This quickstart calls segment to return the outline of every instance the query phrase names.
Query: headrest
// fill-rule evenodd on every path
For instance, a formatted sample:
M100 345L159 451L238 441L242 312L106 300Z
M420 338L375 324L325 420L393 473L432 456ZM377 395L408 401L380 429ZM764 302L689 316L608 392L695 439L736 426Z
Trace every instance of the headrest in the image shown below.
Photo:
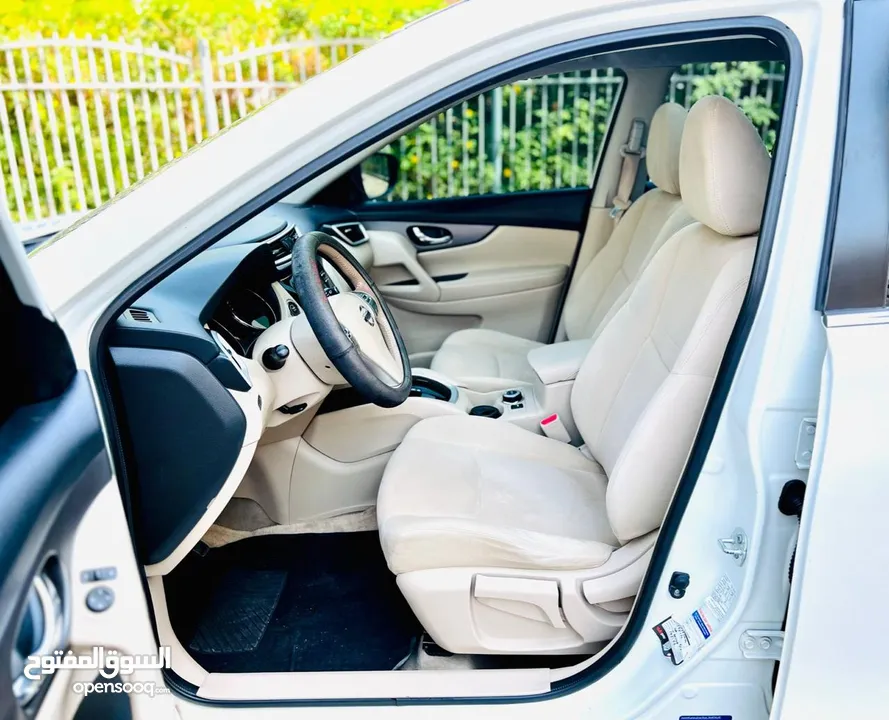
M672 102L661 105L654 114L651 122L646 153L646 161L649 177L658 188L673 195L680 195L679 158L683 128L688 114L684 107Z
M753 125L736 105L723 97L709 95L699 100L689 111L684 130L680 155L680 174L683 203L694 218L722 235L733 236L746 236L758 233L766 194L771 161L765 146Z

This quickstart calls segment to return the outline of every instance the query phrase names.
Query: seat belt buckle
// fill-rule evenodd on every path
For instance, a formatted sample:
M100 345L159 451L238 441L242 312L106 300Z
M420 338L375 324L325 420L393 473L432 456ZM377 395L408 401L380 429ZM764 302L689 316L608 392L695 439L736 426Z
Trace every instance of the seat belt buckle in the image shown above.
M566 443L570 443L571 438L568 432L557 413L555 413L541 420L539 424L542 431L547 437Z

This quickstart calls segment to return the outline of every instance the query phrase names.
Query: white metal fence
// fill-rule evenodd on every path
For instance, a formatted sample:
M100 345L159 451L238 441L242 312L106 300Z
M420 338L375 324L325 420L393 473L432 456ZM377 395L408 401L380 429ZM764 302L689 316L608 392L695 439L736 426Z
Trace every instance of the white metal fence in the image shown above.
M199 40L193 57L157 47L111 40L54 36L0 44L0 163L4 181L0 185L0 198L27 237L59 229L210 136L293 87L337 64L374 41L367 39L302 39L214 54L206 40Z
M134 42L54 36L0 44L0 197L27 238L57 230L194 146L312 76L330 68L374 42L370 38L300 39L215 53L206 40L198 40L195 53L183 54ZM478 192L570 186L590 182L608 111L622 78L608 70L540 78L497 89L439 115L391 147L401 158L402 180L395 196L406 199ZM753 84L745 83L735 95L778 97L783 75L773 67ZM669 96L689 105L693 98L691 88L701 72L691 69L674 77Z

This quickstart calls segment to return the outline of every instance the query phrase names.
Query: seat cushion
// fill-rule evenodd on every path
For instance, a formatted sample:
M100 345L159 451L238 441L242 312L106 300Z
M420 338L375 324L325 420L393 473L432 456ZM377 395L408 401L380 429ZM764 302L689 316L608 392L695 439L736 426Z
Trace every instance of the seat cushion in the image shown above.
M445 341L432 360L431 369L449 377L463 381L467 379L480 379L485 388L496 389L510 387L517 383L533 383L536 376L527 359L527 353L534 348L541 347L542 343L487 329L468 329L453 333Z
M541 436L502 420L462 416L444 416L423 420L411 429L388 463L379 493L377 509L381 543L391 571L397 574L424 569L455 567L488 567L559 570L597 567L605 562L619 544L607 521L605 506L606 477L600 466L572 446Z

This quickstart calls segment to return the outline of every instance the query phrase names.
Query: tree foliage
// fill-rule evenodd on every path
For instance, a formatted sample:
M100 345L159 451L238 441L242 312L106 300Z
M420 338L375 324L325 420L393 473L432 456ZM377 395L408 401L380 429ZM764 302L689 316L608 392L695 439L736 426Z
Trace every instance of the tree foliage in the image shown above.
M340 61L361 46L312 48L217 65L215 55L289 39L376 38L447 4L452 0L115 0L0 0L0 41L50 35L119 39L128 44L158 45L191 59L179 79L194 81L200 71L196 60L199 39L207 40L213 52L212 78L234 89L217 88L208 97L223 126L267 103L289 83L295 83ZM207 98L196 90L135 90L129 95L104 88L107 79L139 78L140 63L147 66L147 79L171 80L171 67L156 69L153 58L142 61L133 53L120 53L103 60L102 50L67 52L59 63L51 50L45 51L50 80L63 64L95 82L88 91L4 92L9 134L0 134L0 164L13 217L21 220L54 213L69 205L75 211L97 206L138 178L178 156L207 135ZM469 100L422 124L389 147L398 159L402 175L392 199L418 199L457 195L584 186L593 182L597 157L621 80L618 75L600 70L517 82ZM771 150L783 92L783 64L740 62L685 66L675 74L667 97L688 107L705 94L719 94L731 98L747 113ZM22 81L29 72L39 82L44 58L34 50L0 66L0 82ZM256 79L250 87L239 86L240 77ZM60 127L59 138L51 137L53 121Z
M202 36L221 49L293 37L319 35L325 37L377 37L388 33L415 19L447 5L447 0L328 0L4 0L0 5L0 40L53 33L97 36L105 34L112 38L140 39L145 45L157 42L162 46L185 52L193 49L197 37Z
M221 126L226 125L265 104L282 91L281 84L296 83L339 62L362 46L312 47L264 58L261 63L249 60L217 66L216 54L288 40L354 37L377 38L446 5L448 0L237 0L0 0L0 42L52 36L118 40L129 46L137 44L171 50L194 61L176 68L177 78L170 64L140 57L139 53L66 48L57 55L52 48L13 51L0 66L0 83L21 83L31 77L38 82L72 81L74 69L91 85L85 91L3 91L9 133L0 133L0 165L13 218L22 220L55 214L69 207L76 212L97 206L136 179L180 155L207 135L205 96L190 90L117 92L91 88L128 77L138 81L143 70L147 80L184 81L198 78L198 39L208 40L213 56L213 79L235 83L241 78L256 78L255 88L213 91ZM61 129L56 139L52 137L53 122ZM263 85L268 79L279 83L274 87Z

